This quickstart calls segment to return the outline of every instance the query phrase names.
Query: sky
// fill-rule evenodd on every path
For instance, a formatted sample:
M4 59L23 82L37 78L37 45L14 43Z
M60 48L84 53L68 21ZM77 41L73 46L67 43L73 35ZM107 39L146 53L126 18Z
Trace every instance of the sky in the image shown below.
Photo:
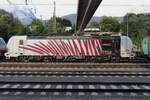
M134 13L146 13L150 12L150 0L103 0L101 4L97 10L95 14L95 16L123 16L127 13L133 12ZM30 9L37 9L36 11L37 15L39 15L44 19L49 19L53 14L53 4L54 0L28 0L28 4L30 4L26 6L24 2L26 0L0 0L0 6L4 6L8 7L10 6L8 2L6 1L10 1L11 2L13 6L24 6L29 8ZM76 13L77 11L77 6L78 0L55 0L56 2L56 15L60 17L65 15L72 14Z

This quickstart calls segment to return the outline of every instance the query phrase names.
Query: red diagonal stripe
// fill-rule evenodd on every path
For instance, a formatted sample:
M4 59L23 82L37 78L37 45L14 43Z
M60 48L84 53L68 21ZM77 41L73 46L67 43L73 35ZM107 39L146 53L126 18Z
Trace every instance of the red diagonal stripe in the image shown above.
M49 49L44 43L40 42L39 43L44 47L42 48L46 48L45 49L48 53L48 54L52 52L49 50Z
M30 51L35 52L41 54L43 54L43 52L36 50L32 48L19 46L19 48L25 49Z
M71 43L70 44L70 40L68 40L69 44L69 47L73 55L72 56L76 55L75 54L74 50Z
M96 43L95 45L96 40L94 39L91 40L93 48L95 53L93 53L95 56L98 55L96 49Z
M75 41L76 40L73 40L74 48L75 46L76 56L80 56L80 52L78 47Z
M61 56L62 55L58 50L54 43L50 40L49 41L49 42L52 47L56 52L56 56L57 55Z
M65 46L60 39L61 46L65 53L66 54L68 55L68 53Z
M61 55L64 55L64 51L62 50L60 45L59 45L57 41L53 41L56 43L54 44L57 49L59 53L60 52ZM57 45L55 45L55 44L56 44Z
M84 40L83 42L86 49L86 53L88 57L89 55L88 44L88 40Z
M82 40L78 39L78 42L80 46L82 55L85 55L85 53L83 49L83 47L81 43L81 41Z
M58 45L61 50L62 53L63 51L62 56L64 56L66 54L63 47L62 47L61 43L59 44Z
M96 49L98 57L99 56L101 51L100 51L99 47L99 43L97 42L99 42L97 38L95 45L96 43Z
M51 52L53 56L54 55L56 54L56 53L49 44L47 41L47 46Z
M65 47L68 53L68 55L71 55L71 53L67 45L67 42L66 44L63 40L62 43Z
M90 49L91 55L92 57L93 55L93 53L91 43L89 38L88 43Z
M54 46L59 54L60 54L62 57L64 53L63 52L60 48L58 42L54 41L51 41ZM56 43L56 44L55 45L55 43Z
M38 46L40 48L48 55L50 54L46 51L45 47L41 46L40 44L34 43L34 45Z
M98 41L99 45L100 54L102 54L102 42L99 38L99 43Z
M44 54L46 52L44 51L40 48L37 47L33 45L27 45L27 46L35 49L36 50L40 51Z
M71 56L73 56L73 53L70 46L69 45L69 39L68 41L68 45L66 42L66 45L69 51Z
M53 51L53 55L57 55L58 54L59 55L55 49L54 49L52 44L48 41L48 47Z

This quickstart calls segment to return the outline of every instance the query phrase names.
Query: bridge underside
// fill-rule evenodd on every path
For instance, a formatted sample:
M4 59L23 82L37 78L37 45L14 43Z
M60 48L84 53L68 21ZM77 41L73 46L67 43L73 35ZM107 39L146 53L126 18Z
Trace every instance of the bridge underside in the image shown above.
M100 4L102 0L78 0L78 8L77 15L76 30L76 34L80 34L84 29L94 14Z

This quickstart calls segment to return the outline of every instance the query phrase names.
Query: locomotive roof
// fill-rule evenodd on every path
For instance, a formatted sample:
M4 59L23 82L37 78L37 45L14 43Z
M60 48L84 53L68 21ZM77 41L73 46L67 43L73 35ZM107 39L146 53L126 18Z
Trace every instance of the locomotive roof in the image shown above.
M121 36L50 36L52 37L48 36L28 36L28 39L82 39L95 38L118 38Z

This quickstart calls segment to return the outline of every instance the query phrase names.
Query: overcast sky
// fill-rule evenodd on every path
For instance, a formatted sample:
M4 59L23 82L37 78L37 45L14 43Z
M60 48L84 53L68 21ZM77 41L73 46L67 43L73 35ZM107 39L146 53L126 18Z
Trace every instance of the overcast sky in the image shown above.
M139 13L146 13L150 12L150 0L103 0L101 4L95 14L97 16L101 16L105 15L110 16L121 16L125 15L125 14L130 12ZM37 9L37 13L43 17L45 19L46 19L50 18L53 14L53 4L54 0L28 0L28 4L30 4L26 7L32 8L36 8ZM72 14L77 12L77 1L79 0L55 0L56 2L56 15L59 16L63 16L68 14ZM24 6L26 5L17 5L20 4L24 4L24 2L25 0L9 0L10 1L13 3L11 4L18 4L15 6ZM4 0L0 0L0 7L1 5L5 6L9 6L8 2L7 2L8 0Z

